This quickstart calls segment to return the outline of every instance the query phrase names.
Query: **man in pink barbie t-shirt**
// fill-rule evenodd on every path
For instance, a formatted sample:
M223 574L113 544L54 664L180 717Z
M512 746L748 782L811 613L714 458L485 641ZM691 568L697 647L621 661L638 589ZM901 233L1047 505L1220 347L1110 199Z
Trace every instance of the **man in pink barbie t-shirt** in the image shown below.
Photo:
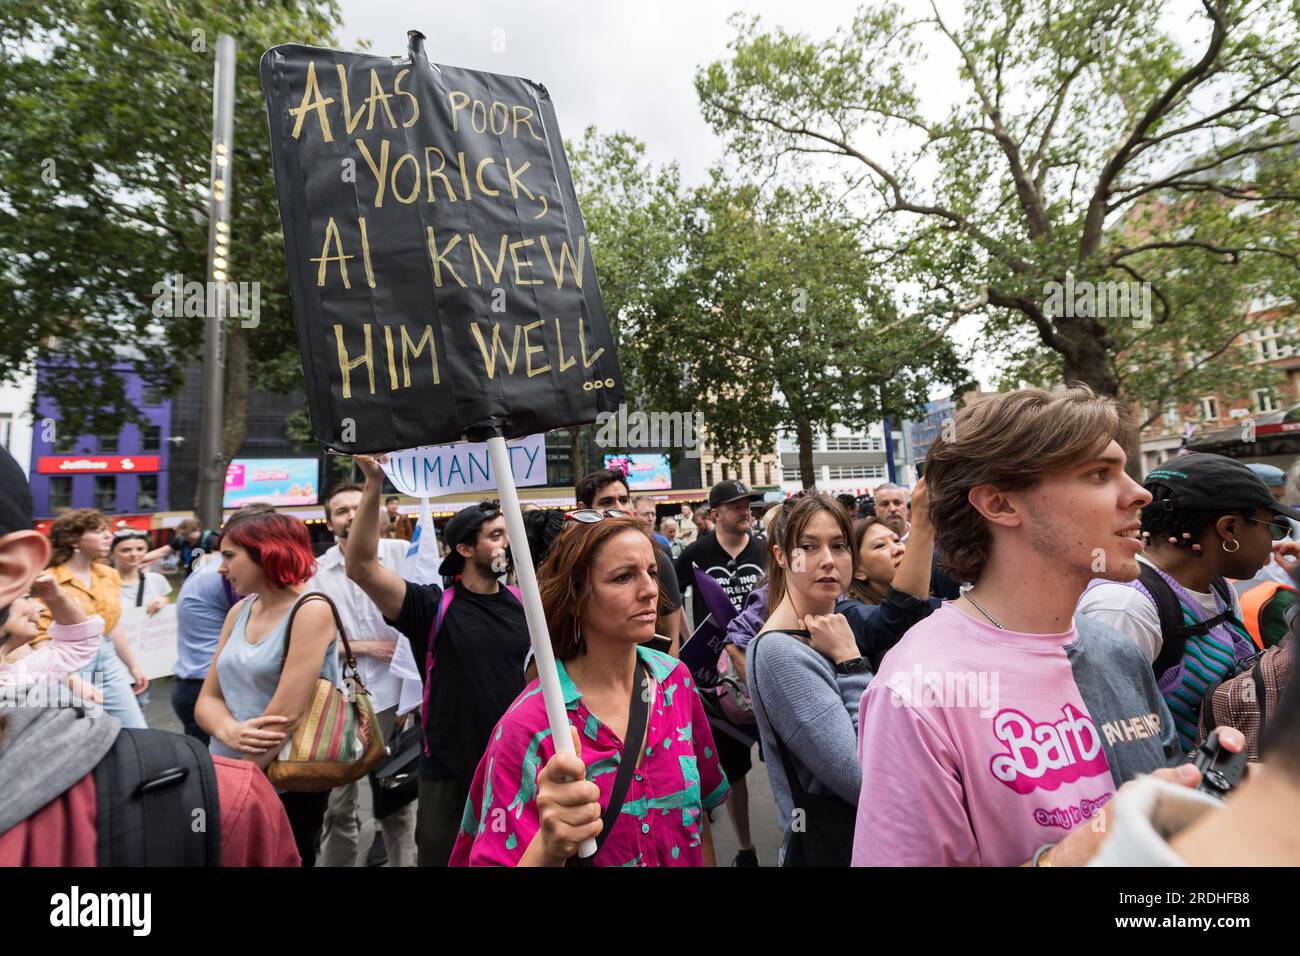
M853 850L854 865L1081 865L1092 856L1105 832L1106 805L1122 782L1149 771L1194 786L1200 777L1192 767L1171 768L1182 759L1170 716L1149 665L1131 641L1101 624L1073 617L1076 603L1090 579L1130 580L1137 576L1139 510L1151 496L1124 472L1124 447L1133 427L1117 404L1082 387L1051 392L1031 388L1004 394L959 411L948 439L940 438L929 449L925 473L938 546L945 564L974 587L911 628L886 658L861 699L859 745L863 774ZM1229 732L1224 743L1234 750L1244 742Z

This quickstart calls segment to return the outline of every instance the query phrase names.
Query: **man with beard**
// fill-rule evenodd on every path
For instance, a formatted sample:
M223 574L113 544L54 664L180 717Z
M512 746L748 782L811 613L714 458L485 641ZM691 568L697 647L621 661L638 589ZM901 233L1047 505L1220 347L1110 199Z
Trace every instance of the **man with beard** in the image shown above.
M925 477L938 546L946 565L974 587L912 627L890 652L863 694L859 710L859 755L863 770L853 849L854 865L1078 865L1089 860L1107 829L1108 803L1124 781L1155 771L1172 781L1195 785L1200 773L1182 763L1173 721L1146 658L1128 637L1074 612L1079 597L1096 573L1121 582L1138 576L1139 512L1152 496L1125 473L1125 448L1134 428L1116 402L1081 386L1052 392L1032 388L1009 392L958 412L953 440L938 439L928 452ZM1233 751L1245 745L1241 733L1221 727L1220 738Z
M446 525L442 535L449 550L440 567L440 575L456 579L446 592L438 586L410 583L378 560L380 496L385 475L377 459L360 454L353 458L367 479L349 531L347 574L375 604L387 622L408 637L424 677L424 754L421 762L416 833L419 866L446 866L460 825L473 776L494 726L525 685L524 666L530 643L523 607L515 593L501 585L497 577L507 569L508 535L498 502L486 502L460 510Z
M743 609L746 599L764 574L764 545L751 532L751 503L762 498L761 494L752 492L739 480L723 480L710 489L709 506L714 528L683 550L675 565L678 584L681 589L693 587L694 624L698 628L709 613L694 583L694 566L717 580L738 612ZM736 834L739 850L733 866L759 866L750 835L746 775L752 766L750 737L742 731L729 725L723 726L715 719L715 739L721 764L731 786L733 796L726 804ZM727 650L738 672L743 674L743 653L729 643Z
M389 670L400 633L384 621L381 612L360 587L346 576L350 557L350 530L363 498L362 486L347 482L331 489L324 500L325 521L336 542L318 561L316 574L308 583L308 588L326 594L337 608L357 661L359 677L370 695L382 735L388 740L396 723L401 681ZM359 846L358 784L354 782L333 789L324 820L320 863L324 866L354 866ZM415 862L415 804L409 803L378 819L382 840L378 833L367 857L367 865L379 865L385 854L393 867L413 866ZM408 546L406 541L393 538L378 541L377 563L395 574L400 572Z

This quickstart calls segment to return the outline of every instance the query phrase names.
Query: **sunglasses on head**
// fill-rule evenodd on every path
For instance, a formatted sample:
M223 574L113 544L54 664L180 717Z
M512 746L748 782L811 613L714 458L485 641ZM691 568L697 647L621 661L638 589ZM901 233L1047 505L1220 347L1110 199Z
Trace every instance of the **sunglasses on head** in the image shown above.
M579 509L574 511L568 512L564 515L565 520L572 520L582 523L589 524L598 522L607 517L620 518L627 518L636 517L632 513L620 510Z
M148 533L137 529L125 529L113 532L113 541L116 542L127 539L138 538L147 540L149 537Z

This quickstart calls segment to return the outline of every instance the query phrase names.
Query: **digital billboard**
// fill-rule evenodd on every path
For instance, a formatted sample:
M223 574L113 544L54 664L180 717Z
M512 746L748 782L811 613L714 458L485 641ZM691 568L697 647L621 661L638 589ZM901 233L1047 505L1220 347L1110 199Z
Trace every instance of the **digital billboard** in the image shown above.
M604 455L605 467L623 471L628 477L628 486L630 491L668 490L672 487L670 466L668 456L661 454Z
M277 506L312 505L318 503L319 472L319 460L315 458L284 458L244 459L233 459L228 466L224 484L223 507L234 508L253 501L264 502Z

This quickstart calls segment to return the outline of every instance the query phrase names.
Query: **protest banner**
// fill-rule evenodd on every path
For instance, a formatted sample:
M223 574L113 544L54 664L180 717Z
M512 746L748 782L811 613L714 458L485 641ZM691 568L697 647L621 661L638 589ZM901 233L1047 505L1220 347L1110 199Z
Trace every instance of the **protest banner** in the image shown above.
M410 31L406 57L361 55L290 44L267 50L260 62L293 308L314 431L325 446L346 453L386 452L459 441L486 441L513 552L526 617L556 752L573 753L551 644L523 524L507 440L593 422L623 402L622 379L553 105L545 88L529 80L429 63L420 32ZM579 847L583 857L596 852L593 839Z
M171 675L177 659L178 622L176 605L170 603L165 605L153 615L149 615L144 607L123 607L120 622L147 678L151 680Z
M451 494L496 488L497 484L486 443L458 443L454 445L433 446L397 451L387 455L380 466L399 493L423 499ZM506 442L515 486L546 485L545 439L543 435L533 435L518 441Z
M501 435L510 439L593 421L622 402L622 379L553 105L545 88L530 80L429 63L417 33L405 58L356 54L291 44L276 46L263 55L259 69L269 115L272 155L294 312L313 428L324 446L347 453L378 452Z

